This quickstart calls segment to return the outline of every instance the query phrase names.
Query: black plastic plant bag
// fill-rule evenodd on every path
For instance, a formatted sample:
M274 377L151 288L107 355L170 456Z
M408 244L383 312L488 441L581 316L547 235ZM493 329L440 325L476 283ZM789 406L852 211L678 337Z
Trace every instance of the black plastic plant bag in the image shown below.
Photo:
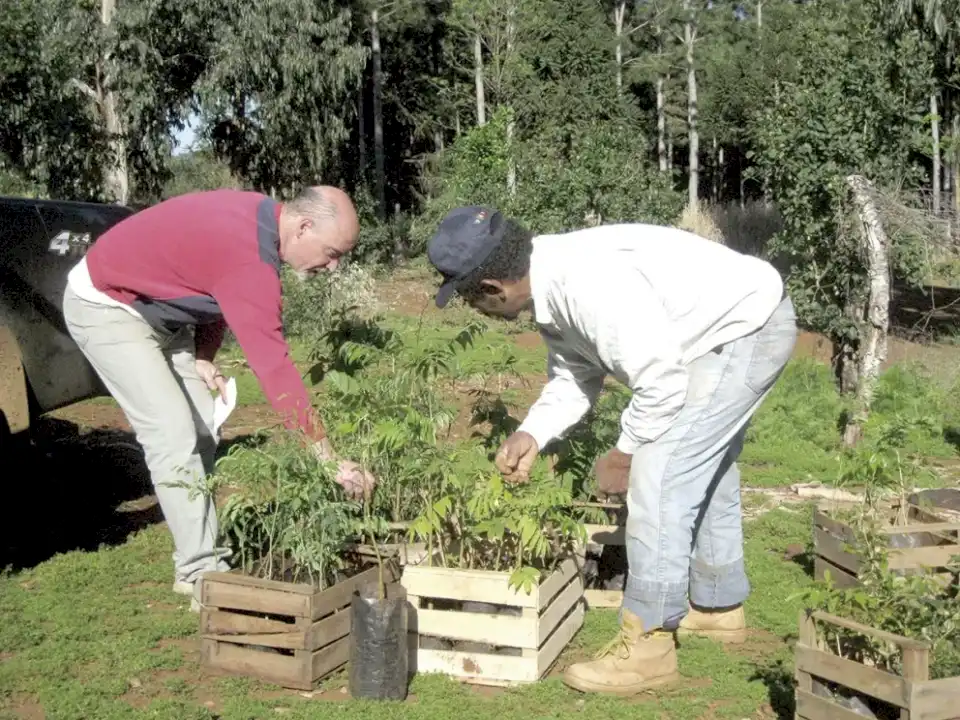
M352 697L357 698L385 700L404 700L407 694L409 677L408 620L407 598L402 588L396 585L389 585L387 596L380 600L375 585L354 593L351 604L351 623L349 679L349 690Z

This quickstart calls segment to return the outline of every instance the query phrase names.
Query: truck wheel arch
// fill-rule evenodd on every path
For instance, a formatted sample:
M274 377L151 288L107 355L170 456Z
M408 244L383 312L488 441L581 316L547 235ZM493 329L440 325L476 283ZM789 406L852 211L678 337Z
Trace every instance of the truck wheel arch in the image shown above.
M0 425L7 425L3 429L13 435L30 427L30 409L28 384L18 341L9 327L0 324Z

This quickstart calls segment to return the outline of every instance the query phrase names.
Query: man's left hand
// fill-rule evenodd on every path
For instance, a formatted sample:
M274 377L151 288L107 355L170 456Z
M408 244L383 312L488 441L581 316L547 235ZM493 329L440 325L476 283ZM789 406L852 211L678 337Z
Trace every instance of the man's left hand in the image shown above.
M605 495L625 495L629 486L629 479L632 456L613 448L597 460L595 469L599 491Z
M209 389L219 391L221 399L225 402L227 401L226 386L226 380L215 364L209 361L198 358L195 362L197 373Z

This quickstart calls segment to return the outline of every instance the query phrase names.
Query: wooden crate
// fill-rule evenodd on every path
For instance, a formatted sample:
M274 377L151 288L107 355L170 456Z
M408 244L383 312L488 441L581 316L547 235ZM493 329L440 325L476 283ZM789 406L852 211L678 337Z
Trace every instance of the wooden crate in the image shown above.
M882 631L839 617L820 612L812 613L801 612L799 640L796 646L796 720L862 720L863 716L842 706L833 700L813 693L814 679L827 681L899 708L901 720L960 720L960 677L929 680L929 646L924 643ZM823 647L817 637L816 622L828 623L899 646L902 653L903 676L898 675L843 658Z
M891 548L888 557L890 569L903 571L908 574L926 568L948 573L952 556L960 554L960 523L943 522L941 517L910 504L907 508L907 524L882 527L881 532L889 536L903 534L923 534L935 540L938 544L911 548ZM859 585L858 576L861 560L856 551L857 537L849 524L832 518L824 511L815 508L813 521L814 547L814 572L816 580L823 580L828 569L836 587L852 587ZM892 518L899 510L895 506L890 512Z
M404 567L401 580L413 609L410 625L412 640L416 645L416 671L422 673L442 673L464 681L487 685L512 685L536 682L546 673L581 626L584 618L583 583L578 563L572 558L565 561L528 594L509 588L509 573L478 570L462 570L420 565ZM424 637L488 644L509 649L496 653L449 651L422 647ZM479 613L432 608L446 601L470 601L506 606L511 613Z
M323 678L343 666L349 659L349 638L351 619L351 600L354 592L365 587L376 588L379 569L375 566L319 592L313 585L257 579L235 571L205 573L201 587L201 665L235 674L253 677L289 688L305 690L313 689ZM384 562L384 580L388 585L388 592L397 592L400 571L393 560Z

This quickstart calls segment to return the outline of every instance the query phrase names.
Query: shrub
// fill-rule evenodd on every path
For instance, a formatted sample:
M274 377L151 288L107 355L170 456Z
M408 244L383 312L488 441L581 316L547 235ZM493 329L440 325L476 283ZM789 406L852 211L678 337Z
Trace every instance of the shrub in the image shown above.
M309 341L314 341L330 328L341 311L351 308L364 315L372 314L377 306L374 275L371 271L357 264L351 263L339 268L335 273L323 273L307 281L301 281L285 266L283 272L283 284L284 302L283 318L285 333L288 337L297 337Z

